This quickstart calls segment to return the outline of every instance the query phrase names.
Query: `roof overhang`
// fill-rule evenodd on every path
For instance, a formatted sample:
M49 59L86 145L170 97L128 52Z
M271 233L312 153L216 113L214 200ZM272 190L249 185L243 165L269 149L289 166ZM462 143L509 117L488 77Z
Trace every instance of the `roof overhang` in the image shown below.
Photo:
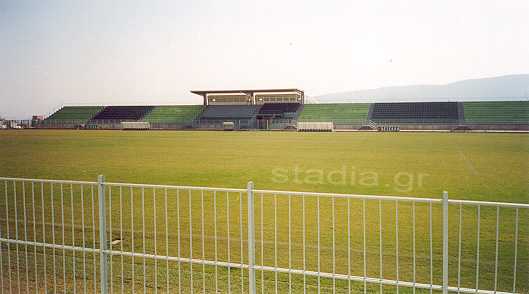
M251 95L255 93L273 93L294 92L299 94L303 94L303 91L299 89L295 88L287 88L285 89L246 89L224 90L194 90L190 91L191 93L202 96L210 94L238 94L236 93L245 94L249 94Z

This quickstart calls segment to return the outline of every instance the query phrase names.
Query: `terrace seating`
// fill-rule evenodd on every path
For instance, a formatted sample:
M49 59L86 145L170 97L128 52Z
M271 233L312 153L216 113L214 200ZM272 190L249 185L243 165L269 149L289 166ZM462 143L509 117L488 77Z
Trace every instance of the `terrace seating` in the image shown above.
M261 105L210 105L205 108L199 119L248 119L255 118L261 107Z
M191 124L194 119L199 115L203 108L203 105L177 105L175 106L155 106L150 113L147 114L142 120L152 123L169 124Z
M529 101L492 101L488 102L463 102L465 123L473 124L529 124Z
M367 120L369 109L369 103L335 103L333 104L305 104L298 119L300 121L310 121L314 122L331 121L340 123L363 122Z
M80 127L84 125L91 119L104 108L101 106L65 106L60 109L54 113L44 120L34 125L39 128L76 128Z
M60 109L45 119L49 121L54 120L59 120L66 121L64 120L73 121L88 121L104 108L101 106L65 106Z
M389 122L412 123L454 123L458 121L458 106L456 102L409 102L404 103L374 103L370 119L376 122Z
M153 106L107 106L92 119L97 120L107 120L122 121L127 120L134 121L138 120L142 118L153 109Z
M299 109L301 105L302 104L296 103L266 103L260 108L258 116L275 116L282 117L288 114L295 114Z

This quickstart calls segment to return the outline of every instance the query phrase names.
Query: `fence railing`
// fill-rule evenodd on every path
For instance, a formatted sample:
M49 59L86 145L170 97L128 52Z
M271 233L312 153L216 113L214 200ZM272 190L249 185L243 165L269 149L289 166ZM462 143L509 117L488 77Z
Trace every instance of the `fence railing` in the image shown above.
M206 129L223 129L223 123L227 121L233 122L235 130L244 129L252 129L256 128L256 123L254 119L204 119L199 118L194 120L192 124L193 128Z
M410 120L406 121L373 121L361 119L338 119L328 121L334 123L336 129L343 129L347 130L358 129L365 126L370 126L375 129L379 126L398 126L402 129L419 130L423 129L428 130L436 129L441 130L447 130L459 127L465 127L476 130L528 130L529 126L525 123L509 122L456 122L448 122L428 120L414 121ZM293 129L296 125L298 121L303 122L313 122L318 120L311 119L277 118L267 120L247 119L198 119L188 122L176 122L172 123L150 122L152 129L159 129L176 130L192 128L218 130L223 128L223 123L227 121L234 123L235 129L239 130L254 129L277 130ZM18 126L26 128L32 127L37 128L76 129L78 128L95 129L122 129L121 120L72 120L50 119L38 122L24 121L5 121L6 127L15 128Z
M55 128L60 129L64 128L69 129L79 128L81 126L85 126L87 122L87 120L79 119L48 119L40 121L34 126L37 128Z
M450 200L446 191L441 199L260 190L251 183L244 189L115 183L105 182L101 175L96 182L6 178L0 177L0 232L0 287L2 293L29 292L148 292L262 292L311 292L388 292L527 293L529 289L529 204Z

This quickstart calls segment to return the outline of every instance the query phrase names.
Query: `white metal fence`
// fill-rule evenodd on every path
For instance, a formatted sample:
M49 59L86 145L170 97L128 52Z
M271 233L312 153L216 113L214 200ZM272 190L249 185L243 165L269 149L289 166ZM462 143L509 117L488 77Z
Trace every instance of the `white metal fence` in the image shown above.
M523 204L450 200L445 192L443 199L258 190L250 182L246 189L230 189L199 187L110 183L99 177L98 182L0 178L0 195L5 198L0 204L0 285L2 293L95 292L107 293L142 292L191 293L195 292L358 293L430 293L434 292L481 293L529 293L529 204Z

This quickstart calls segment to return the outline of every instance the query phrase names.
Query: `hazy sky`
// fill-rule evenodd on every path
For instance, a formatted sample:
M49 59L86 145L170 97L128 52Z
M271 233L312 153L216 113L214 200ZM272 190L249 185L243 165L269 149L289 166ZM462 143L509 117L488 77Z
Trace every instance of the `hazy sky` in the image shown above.
M384 86L423 83L444 83L462 79L529 72L529 0L444 0L286 1L282 0L244 1L223 0L219 1L93 1L46 1L0 0L0 115L13 118L27 117L34 113L46 114L65 104L156 104L201 103L200 98L189 93L189 89L296 87L304 89L309 96L335 92Z

